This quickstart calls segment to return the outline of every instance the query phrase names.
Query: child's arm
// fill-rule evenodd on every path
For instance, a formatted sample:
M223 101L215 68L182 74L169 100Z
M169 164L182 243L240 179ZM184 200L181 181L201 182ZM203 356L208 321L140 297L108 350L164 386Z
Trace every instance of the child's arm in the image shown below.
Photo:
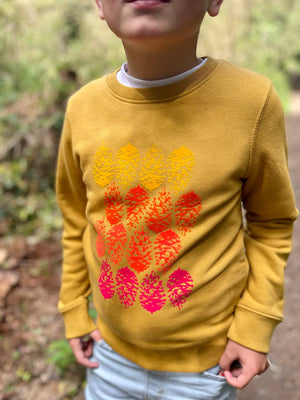
M86 189L83 180L79 162L79 158L74 150L71 132L71 121L70 113L67 111L61 140L58 158L56 188L58 201L63 215L64 226L62 243L63 245L63 262L62 281L59 302L59 309L63 316L65 324L66 336L69 339L81 337L95 330L96 326L88 313L88 297L91 293L89 276L83 249L83 237L87 223L85 216L86 208Z
M284 117L280 102L272 86L258 119L249 157L249 163L243 186L242 199L246 211L247 229L245 233L245 244L246 254L249 264L249 271L248 280L244 291L236 307L234 318L228 333L228 337L231 341L222 358L223 368L227 369L226 377L229 377L228 363L243 356L243 373L236 383L243 386L256 374L260 373L264 370L265 360L264 354L268 353L270 340L274 329L282 319L284 274L287 258L291 250L291 242L293 221L298 217L288 172Z

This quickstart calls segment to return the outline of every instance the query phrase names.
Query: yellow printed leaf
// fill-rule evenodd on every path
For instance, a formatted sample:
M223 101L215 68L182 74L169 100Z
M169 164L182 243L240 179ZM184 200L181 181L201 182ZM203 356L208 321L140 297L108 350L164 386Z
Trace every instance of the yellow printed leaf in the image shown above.
M103 188L111 183L114 175L114 161L112 153L107 146L104 144L99 147L97 151L94 159L93 174L94 179L97 184Z
M160 187L163 182L165 178L165 168L163 155L161 150L154 144L151 148L149 148L144 158L143 157L142 168L140 178L141 184L149 191L153 190Z
M134 146L129 143L125 146L121 148L116 157L118 165L117 166L117 179L121 186L128 187L132 183L134 179L137 174L137 170L139 162L139 152Z
M192 172L195 162L194 157L192 152L184 146L173 151L169 156L167 165L168 169L168 181L171 185L176 194L184 190L187 186L191 178Z

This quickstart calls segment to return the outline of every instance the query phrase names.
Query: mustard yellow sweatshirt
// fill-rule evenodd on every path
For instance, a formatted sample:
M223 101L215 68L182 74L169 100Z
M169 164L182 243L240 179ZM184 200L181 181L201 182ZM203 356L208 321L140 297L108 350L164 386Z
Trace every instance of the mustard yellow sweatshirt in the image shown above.
M69 100L59 153L57 173L57 195L64 219L63 245L64 257L59 307L64 317L67 338L82 336L98 327L104 338L116 351L144 368L185 372L202 371L217 364L229 338L256 351L267 352L273 329L282 320L284 270L291 247L292 225L297 216L288 172L283 111L277 96L268 79L225 62L209 58L205 65L191 76L168 86L148 89L133 89L121 85L116 78L116 72L85 86ZM98 315L96 326L88 313L88 297L91 292ZM246 224L243 224L241 202L246 210Z

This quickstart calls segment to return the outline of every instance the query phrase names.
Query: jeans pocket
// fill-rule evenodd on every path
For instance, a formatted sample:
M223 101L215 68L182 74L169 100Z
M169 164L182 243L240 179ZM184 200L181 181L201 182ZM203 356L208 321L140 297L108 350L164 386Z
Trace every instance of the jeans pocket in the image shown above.
M96 343L96 347L97 346L101 349L103 349L111 351L113 350L109 344L103 339L102 340Z
M220 366L218 365L202 372L201 374L208 379L210 379L218 382L222 382L226 383L226 379L224 376L220 375L219 374L221 370Z

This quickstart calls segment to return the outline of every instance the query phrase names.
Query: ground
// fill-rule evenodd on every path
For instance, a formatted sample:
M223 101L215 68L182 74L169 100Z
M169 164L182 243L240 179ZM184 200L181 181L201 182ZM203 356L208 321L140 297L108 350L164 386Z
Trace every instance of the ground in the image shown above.
M41 400L83 400L82 385L84 370L72 363L62 375L48 361L49 356L47 350L50 344L63 338L63 327L61 318L57 311L57 301L60 277L61 250L58 242L35 243L21 238L0 240L0 265L4 266L0 271L0 349L1 353L0 380L0 400L31 400L37 398ZM271 400L300 400L299 358L300 350L300 296L299 292L300 278L299 262L300 258L300 220L295 225L293 252L288 263L285 285L286 298L284 322L276 329L272 342L270 357L273 365L265 374L254 379L247 388L238 393L238 400L254 400L258 399ZM300 125L300 93L294 93L292 110L287 120L287 133L289 149L289 161L292 180L298 207L300 202L300 178L299 165L300 143L299 137Z

